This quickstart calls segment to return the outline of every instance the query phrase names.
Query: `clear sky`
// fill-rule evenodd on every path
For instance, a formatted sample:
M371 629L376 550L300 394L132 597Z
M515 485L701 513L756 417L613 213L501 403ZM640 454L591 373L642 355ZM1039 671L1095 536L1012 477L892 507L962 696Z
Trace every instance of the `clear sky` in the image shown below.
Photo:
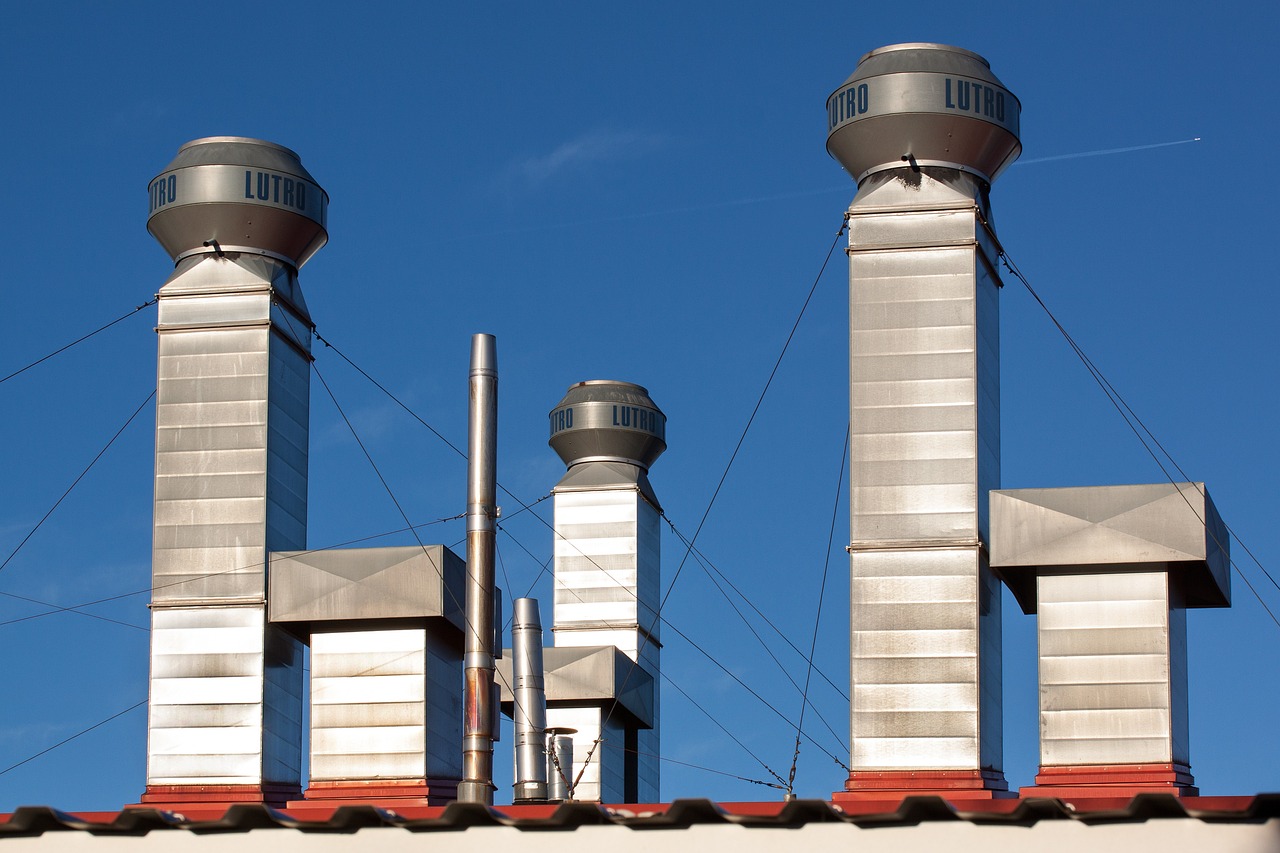
M495 333L501 369L499 480L527 502L546 495L564 469L546 443L546 415L572 382L605 377L642 383L668 415L668 449L651 479L674 526L693 535L855 190L824 148L824 101L869 49L902 41L938 41L979 51L1022 103L1023 159L997 181L991 196L1000 239L1043 298L1192 478L1206 482L1223 516L1272 574L1279 572L1275 233L1278 220L1268 161L1277 133L1275 47L1280 15L1270 3L940 3L354 4L11 3L0 26L0 162L0 376L149 300L172 266L145 228L148 183L190 138L242 134L290 146L330 195L330 243L302 270L301 283L319 331L457 445L465 441L469 336ZM807 649L815 619L847 419L846 266L837 250L697 542L700 550L797 644ZM0 559L7 557L155 386L153 307L0 387ZM1009 279L1002 298L1003 484L1006 488L1156 482L1164 478L1024 289ZM0 599L0 771L146 698L147 632L88 617ZM149 586L154 416L148 406L0 574L0 592L65 605L143 591ZM1192 771L1206 794L1247 794L1280 789L1278 626L1236 575L1233 609L1189 613ZM465 506L465 466L451 450L322 346L315 362L415 522L457 515ZM145 713L141 708L0 777L0 812L24 804L111 809L137 800L145 783ZM313 378L309 546L320 547L393 530L403 523L330 401ZM795 721L800 697L692 559L669 597L668 620ZM669 630L664 671L770 767L786 776L795 731ZM1034 621L1005 596L1005 770L1012 786L1031 784L1037 760ZM663 704L665 757L749 779L769 779L762 765L669 686ZM847 690L847 484L842 491L818 640L820 670ZM549 624L548 530L528 517L510 519L499 539L502 585L540 597ZM664 767L663 798L775 799L781 792L671 762ZM796 792L820 798L841 787L845 772L806 739L799 757ZM146 627L145 592L90 608L90 613ZM847 703L816 677L814 697L829 725L847 741ZM1276 613L1280 592L1233 542L1237 563ZM798 681L804 667L758 619L754 626ZM509 801L510 726L498 746L499 802ZM669 529L663 543L664 589L686 553ZM847 761L844 747L810 715L805 725L823 747ZM462 541L462 521L426 529L433 541Z

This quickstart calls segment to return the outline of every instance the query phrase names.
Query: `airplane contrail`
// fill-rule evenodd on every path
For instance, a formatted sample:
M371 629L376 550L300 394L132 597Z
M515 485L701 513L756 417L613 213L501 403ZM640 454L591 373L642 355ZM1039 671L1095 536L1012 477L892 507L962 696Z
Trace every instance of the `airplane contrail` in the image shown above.
M548 223L544 222L522 227L516 227L443 237L420 244L429 245L454 242L471 237L489 237L502 234L527 233L592 225L639 220L661 216L751 205L769 202L841 193L846 194L857 190L851 185L833 185L822 189L804 190L768 195L732 199L693 205L635 212L607 217ZM1048 162L1133 152L1200 142L1203 138L1197 137L1174 141L1080 152L1016 161L1013 166L1028 165Z
M1091 151L1051 156L1017 161L1013 165L1027 165L1055 161L1133 152L1192 143L1201 141L1201 137L1197 137L1174 141Z

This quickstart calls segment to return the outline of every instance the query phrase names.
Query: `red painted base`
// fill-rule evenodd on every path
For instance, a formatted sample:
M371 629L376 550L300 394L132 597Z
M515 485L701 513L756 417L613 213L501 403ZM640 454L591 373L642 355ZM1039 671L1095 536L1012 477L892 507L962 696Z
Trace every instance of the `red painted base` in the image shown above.
M881 801L898 800L907 796L940 796L950 801L998 799L1017 796L1010 792L1002 772L989 770L917 770L913 771L852 771L845 783L844 790L832 794L833 803L840 804L864 801Z
M1176 763L1143 764L1042 766L1033 786L1022 787L1019 792L1022 797L1045 797L1079 799L1088 798L1128 798L1140 793L1168 793L1178 797L1197 796L1199 792L1187 765Z
M162 809L167 811L214 810L245 803L267 805L275 808L282 808L292 799L299 795L299 788L295 786L266 783L261 785L148 785L137 806Z
M366 805L390 809L407 806L437 806L456 801L459 779L415 779L411 780L389 780L314 782L303 792L304 799L288 802L289 811L331 810L339 805Z

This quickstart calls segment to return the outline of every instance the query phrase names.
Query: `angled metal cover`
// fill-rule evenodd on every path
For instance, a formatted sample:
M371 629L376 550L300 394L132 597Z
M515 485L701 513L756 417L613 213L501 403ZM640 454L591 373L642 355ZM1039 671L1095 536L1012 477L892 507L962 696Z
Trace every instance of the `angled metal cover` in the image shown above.
M276 623L305 623L377 619L441 617L461 630L464 623L463 614L465 562L444 545L429 545L271 553L269 583L269 619Z
M553 494L574 491L596 491L608 489L634 488L640 492L656 507L660 505L645 471L637 466L628 463L614 462L599 462L589 465L572 466L552 490Z
M1203 483L1184 482L1140 485L1004 490L990 492L991 536L991 567L999 572L1027 613L1036 612L1035 577L1040 573L1082 571L1093 569L1148 571L1160 565L1184 573L1187 607L1221 607L1230 605L1230 567L1228 533Z
M654 715L654 677L614 646L582 647L547 647L543 652L546 698L549 707L563 706L604 705L617 700L617 718L644 728L652 728ZM509 715L513 712L511 654L506 654L497 664L503 712Z

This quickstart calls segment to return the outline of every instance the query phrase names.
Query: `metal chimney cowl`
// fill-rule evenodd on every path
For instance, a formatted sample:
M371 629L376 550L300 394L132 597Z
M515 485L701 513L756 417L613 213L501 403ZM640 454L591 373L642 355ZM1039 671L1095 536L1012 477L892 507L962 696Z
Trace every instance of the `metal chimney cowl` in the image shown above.
M549 415L551 436L549 442L567 466L592 461L626 462L647 470L666 449L665 434L666 417L653 401L644 387L632 383L609 380L591 380L574 384Z
M276 257L301 268L327 241L327 196L292 150L270 142L243 137L219 136L197 139L183 145L172 162L149 185L149 214L146 226L176 262L192 254L244 251Z
M827 100L827 149L858 183L870 173L904 166L942 166L972 172L990 183L1020 155L1020 103L990 70L989 62L975 53L958 47L929 43L907 43L881 47L862 56L854 73Z

